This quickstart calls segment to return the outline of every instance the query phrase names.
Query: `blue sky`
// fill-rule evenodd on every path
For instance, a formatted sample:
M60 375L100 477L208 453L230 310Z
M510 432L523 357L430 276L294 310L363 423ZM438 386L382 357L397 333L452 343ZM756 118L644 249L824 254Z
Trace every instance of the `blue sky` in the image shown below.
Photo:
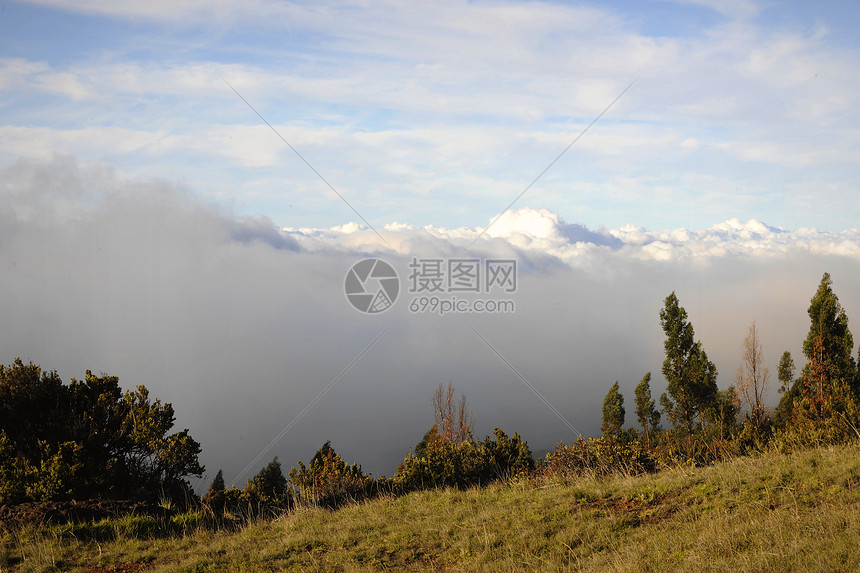
M858 9L849 3L665 1L631 2L459 2L294 3L264 0L249 2L125 2L44 0L37 2L3 2L0 17L0 161L65 154L114 166L124 177L171 180L239 215L268 215L278 226L326 228L358 219L225 84L229 82L377 228L393 222L447 227L480 226L502 210L631 80L635 86L518 202L517 207L548 208L570 222L611 229L631 224L653 229L705 228L736 216L790 229L810 227L833 231L854 228L860 211L860 150Z

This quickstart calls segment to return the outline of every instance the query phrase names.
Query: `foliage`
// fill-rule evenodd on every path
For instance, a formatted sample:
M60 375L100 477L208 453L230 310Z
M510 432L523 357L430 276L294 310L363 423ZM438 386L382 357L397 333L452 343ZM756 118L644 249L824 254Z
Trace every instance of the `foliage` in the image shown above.
M330 441L326 441L324 445L318 450L307 467L299 460L299 469L292 468L289 475L290 481L298 490L302 500L325 507L334 508L348 501L366 498L375 493L375 480L363 472L360 465L356 464L349 465L332 449Z
M778 419L782 440L796 439L803 443L840 442L857 434L856 428L860 426L858 381L855 361L852 356L853 348L853 338L848 327L848 318L832 288L832 282L829 274L825 273L809 305L810 328L803 346L807 361L801 376L783 396L779 406ZM786 372L791 369L786 365Z
M404 497L386 496L334 512L318 509L296 512L285 518L263 520L227 530L211 531L204 516L189 514L153 521L147 516L24 532L0 540L0 567L14 571L84 570L89 571L303 571L326 570L365 571L394 570L509 571L860 571L860 516L856 510L860 502L860 447L852 445L802 450L788 457L770 452L711 466L637 476L575 477L565 480L539 479L464 491L451 489L417 492ZM91 541L96 531L104 532L98 546Z
M483 448L488 454L490 476L500 480L508 480L520 473L529 472L535 468L534 458L526 442L522 440L516 431L512 437L508 437L506 433L500 428L494 428L493 437L487 436L482 443Z
M73 380L66 386L55 372L43 372L39 366L16 359L10 366L0 365L0 474L3 478L0 488L0 504L59 499L105 497L155 500L163 496L183 499L191 492L185 476L202 474L203 468L199 463L200 446L185 430L169 435L175 421L173 405L150 400L148 390L144 387L122 393L117 376L95 376L88 370L83 381Z
M270 505L283 504L288 492L288 486L287 481L282 472L281 465L276 456L271 462L261 469L255 477L249 480L245 488L263 503Z
M561 443L541 461L539 472L543 476L569 477L583 475L607 475L619 473L633 475L655 471L657 467L657 460L654 453L643 447L640 441L635 439L626 439L623 435L619 437L603 437L585 439L581 436L572 444L566 445Z
M703 431L689 434L680 429L671 429L662 433L653 453L659 467L682 467L705 466L730 459L739 454L737 441L721 436L721 430L716 424L712 424Z
M470 440L454 442L432 433L421 456L410 453L399 465L397 472L391 480L391 487L398 493L446 486L463 488L479 485L484 485L500 479L506 480L522 472L528 472L534 468L534 460L528 445L516 432L512 438L496 427L493 437L487 436L481 443Z
M210 508L216 516L222 516L226 508L226 487L223 475L223 470L219 469L207 492L203 497L201 501L205 506Z
M783 394L789 390L794 380L794 378L796 367L790 352L785 350L778 365L778 379L780 382L779 394Z
M625 418L625 410L623 404L623 397L619 390L619 385L617 380L610 389L604 400L602 411L602 421L601 430L607 438L614 436L620 433L623 427Z
M642 428L646 440L646 444L650 447L652 435L661 430L660 423L661 416L655 405L655 401L652 399L650 386L651 372L647 372L635 389L635 400L637 420Z
M721 440L731 438L737 433L738 428L737 417L740 412L740 408L741 404L736 390L734 386L730 386L728 389L717 392L715 400L713 404L705 413L705 418L713 424L713 434Z
M662 372L667 382L667 393L661 395L660 402L669 421L675 426L682 426L688 433L692 432L694 423L699 422L704 426L705 419L703 414L715 405L717 394L716 378L717 370L714 364L710 362L700 342L696 341L692 324L687 321L687 314L673 291L664 301L664 307L660 312L661 325L666 336L664 347L666 355L662 368Z
M803 350L808 362L803 374L808 372L811 363L817 356L821 359L830 377L841 379L854 387L857 373L853 353L853 338L848 326L848 318L832 288L832 281L829 273L824 273L818 288L811 300L808 312L810 319L810 328L803 345Z

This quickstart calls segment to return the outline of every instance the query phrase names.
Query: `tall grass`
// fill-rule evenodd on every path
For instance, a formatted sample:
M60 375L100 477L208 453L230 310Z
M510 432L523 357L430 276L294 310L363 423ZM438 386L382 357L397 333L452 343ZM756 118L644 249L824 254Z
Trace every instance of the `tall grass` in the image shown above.
M70 529L29 530L3 539L0 568L24 571L104 567L111 564L137 564L149 571L337 570L342 571L411 570L514 571L552 570L573 571L846 571L860 568L860 446L847 445L741 457L707 467L678 467L651 474L522 479L481 489L420 491L399 497L384 495L374 500L349 504L335 511L301 505L275 519L248 520L229 530L214 530L203 516L172 517L169 525L131 518ZM81 531L112 527L112 536L82 535ZM169 536L158 527L175 528Z

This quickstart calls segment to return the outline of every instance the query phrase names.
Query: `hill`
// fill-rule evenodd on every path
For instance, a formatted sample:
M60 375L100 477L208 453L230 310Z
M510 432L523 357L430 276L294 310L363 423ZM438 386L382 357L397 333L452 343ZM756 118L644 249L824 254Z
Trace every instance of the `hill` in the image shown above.
M317 508L300 508L274 519L247 524L233 531L214 531L192 516L171 519L172 533L165 533L167 523L122 519L86 525L54 527L5 535L0 553L0 568L18 571L57 570L107 571L368 570L572 570L652 571L661 570L718 571L843 571L860 568L860 445L814 448L785 455L773 452L701 468L682 467L642 476L578 477L563 481L526 481L461 491L451 489L417 492L399 498L387 497L331 511ZM93 530L110 533L111 541L97 541Z

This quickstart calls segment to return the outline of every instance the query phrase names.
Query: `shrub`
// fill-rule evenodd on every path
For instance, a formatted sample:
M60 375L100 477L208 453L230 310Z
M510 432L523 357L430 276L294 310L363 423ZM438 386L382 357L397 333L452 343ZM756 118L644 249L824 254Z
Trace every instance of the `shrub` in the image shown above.
M438 487L455 487L464 488L479 485L484 485L497 480L506 480L521 472L528 472L534 469L534 459L526 442L516 432L511 439L501 429L495 428L493 437L487 436L483 442L468 440L454 442L436 434L422 440L421 455L409 454L399 465L397 473L391 480L391 487L399 493Z
M543 459L539 469L541 475L565 477L584 474L597 475L607 475L617 473L632 474L632 475L655 471L659 465L653 451L645 449L637 439L627 439L623 435L618 438L601 437L584 439L581 435L574 444L566 445L561 443Z
M376 492L376 482L368 475L363 473L360 465L356 464L348 465L331 447L330 441L326 441L324 445L318 450L307 467L299 460L299 469L292 468L289 475L290 481L298 490L302 499L313 504L329 508L334 508L346 502L367 498Z

